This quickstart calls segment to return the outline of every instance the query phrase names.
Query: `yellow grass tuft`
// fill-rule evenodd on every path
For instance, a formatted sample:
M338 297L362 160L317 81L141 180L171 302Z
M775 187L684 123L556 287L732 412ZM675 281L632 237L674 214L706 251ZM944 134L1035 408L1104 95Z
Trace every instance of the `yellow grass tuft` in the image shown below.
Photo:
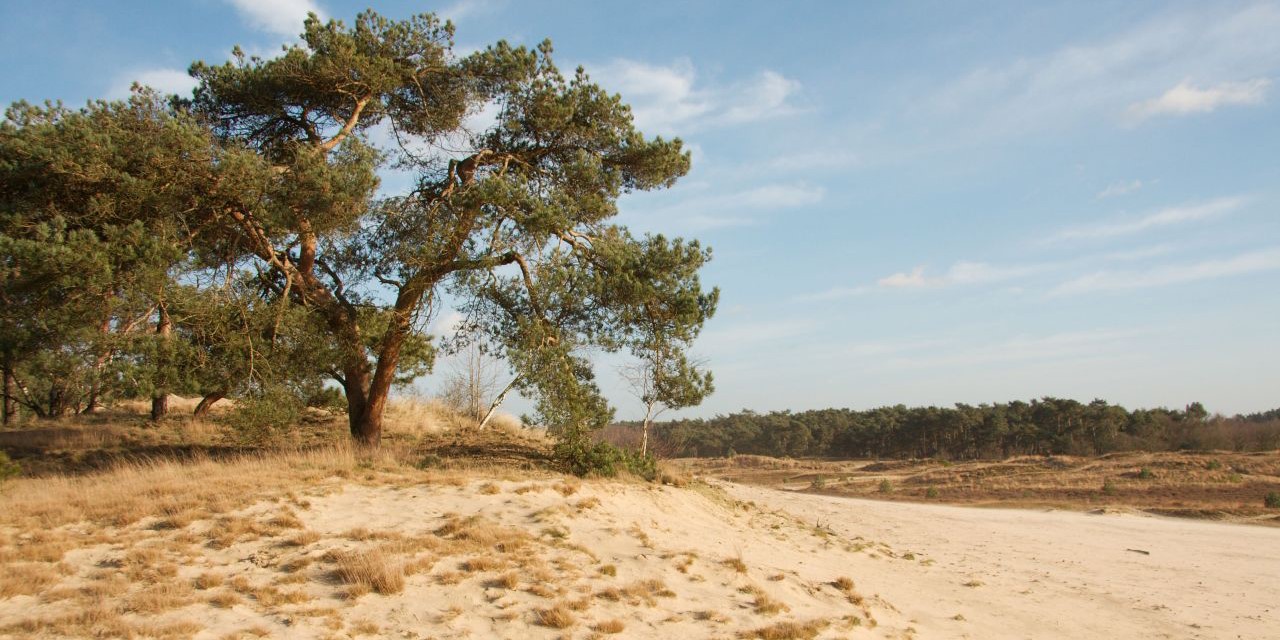
M330 554L337 567L336 574L341 581L359 590L363 588L366 593L370 591L383 595L398 593L404 589L405 582L403 567L391 563L380 551L335 551Z
M574 617L569 608L564 603L559 603L549 608L535 610L535 622L542 626L559 629L564 629L573 626L576 622Z

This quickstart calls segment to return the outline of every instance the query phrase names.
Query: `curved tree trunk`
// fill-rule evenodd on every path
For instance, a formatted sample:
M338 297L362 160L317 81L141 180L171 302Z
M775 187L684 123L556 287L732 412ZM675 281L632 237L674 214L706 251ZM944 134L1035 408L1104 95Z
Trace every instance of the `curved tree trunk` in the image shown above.
M214 404L225 397L225 392L214 392L205 395L197 405L194 410L193 417L203 417L207 415Z

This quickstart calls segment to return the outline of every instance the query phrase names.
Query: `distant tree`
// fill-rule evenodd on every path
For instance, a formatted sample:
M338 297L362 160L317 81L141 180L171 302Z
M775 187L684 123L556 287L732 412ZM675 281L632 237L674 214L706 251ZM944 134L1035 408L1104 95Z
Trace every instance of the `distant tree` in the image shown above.
M684 354L664 345L652 345L648 351L644 351L637 361L623 367L621 372L632 393L645 406L645 413L641 423L640 455L648 455L651 428L654 421L668 410L695 406L714 390L712 375L709 371L703 371Z

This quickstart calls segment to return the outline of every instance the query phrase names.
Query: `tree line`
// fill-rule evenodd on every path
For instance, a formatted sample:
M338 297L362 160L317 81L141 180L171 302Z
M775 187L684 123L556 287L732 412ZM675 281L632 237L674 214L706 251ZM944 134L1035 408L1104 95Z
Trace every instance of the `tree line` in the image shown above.
M592 455L587 435L613 419L586 354L591 350L628 351L641 361L662 363L660 376L705 376L682 355L716 308L718 291L703 289L697 274L712 254L696 241L632 232L612 222L621 193L670 187L689 170L690 156L679 139L648 138L634 128L630 108L579 70L565 75L554 65L549 41L529 49L501 42L462 56L453 51L453 25L428 14L393 21L368 10L351 24L309 16L299 42L271 58L247 56L237 48L225 64L193 63L189 71L198 84L191 96L166 96L138 86L126 101L94 101L81 109L16 102L0 124L0 347L5 421L89 412L118 397L151 398L153 418L164 416L170 394L199 395L202 411L223 398L236 398L253 422L289 419L288 409L312 402L343 406L352 439L377 446L389 390L429 373L439 352L475 347L501 358L511 369L514 388L538 403L531 419L554 430L580 456ZM465 316L456 338L445 343L425 329L447 299ZM389 168L413 176L408 192L389 196L379 191L379 171Z
M1157 451L1218 449L1244 451L1280 449L1280 409L1231 417L1209 414L1198 401L1180 409L1129 409L1100 400L1084 403L1069 399L1048 397L1038 400L976 405L958 404L953 407L925 407L887 406L867 410L837 409L759 413L748 411L708 418L671 420L653 425L655 450L666 457L712 457L748 454L783 457L988 459L1043 454L1098 455L1116 451L1135 450ZM622 444L636 438L641 426L637 422L613 424L604 436Z

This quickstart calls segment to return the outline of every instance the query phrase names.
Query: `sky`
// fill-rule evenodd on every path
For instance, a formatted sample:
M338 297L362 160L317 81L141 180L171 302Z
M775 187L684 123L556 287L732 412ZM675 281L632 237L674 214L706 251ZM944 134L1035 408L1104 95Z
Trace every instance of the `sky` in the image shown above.
M528 46L550 38L561 69L584 66L595 80L630 103L642 132L681 138L693 152L693 170L672 189L623 196L619 220L634 230L697 238L715 251L702 282L721 288L721 305L693 349L715 373L717 392L699 407L667 416L706 416L737 411L995 402L1049 396L1179 408L1194 400L1226 415L1280 406L1280 36L1280 2L854 2L463 0L459 2L378 2L374 9L393 18L433 10L457 23L457 52L476 50L501 39ZM0 3L0 101L60 99L68 104L126 95L133 80L179 94L192 88L184 69L194 60L223 61L234 45L264 56L295 40L307 11L350 22L369 0L194 0L175 2L43 0ZM617 375L618 358L599 360L601 385L625 420L643 413ZM434 322L442 330L453 320L446 310ZM418 383L428 393L438 380Z

